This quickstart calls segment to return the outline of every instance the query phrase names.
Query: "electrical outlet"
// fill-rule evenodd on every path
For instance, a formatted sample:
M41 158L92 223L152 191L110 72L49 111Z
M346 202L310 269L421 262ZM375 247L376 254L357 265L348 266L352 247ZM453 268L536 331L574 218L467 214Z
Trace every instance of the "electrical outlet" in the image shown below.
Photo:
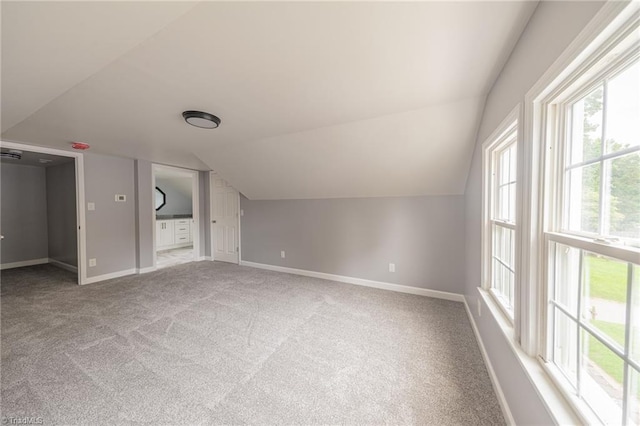
M477 302L477 307L478 315L480 318L481 314L481 301L478 297Z
M95 203L91 202L89 202L88 201L87 206L88 211L94 211L95 209Z
M95 258L91 258L90 260L89 258L89 267L95 267L97 263Z
M393 263L389 263L389 272L395 272L395 264Z
M285 251L283 251L285 250L281 251L281 258L285 258Z

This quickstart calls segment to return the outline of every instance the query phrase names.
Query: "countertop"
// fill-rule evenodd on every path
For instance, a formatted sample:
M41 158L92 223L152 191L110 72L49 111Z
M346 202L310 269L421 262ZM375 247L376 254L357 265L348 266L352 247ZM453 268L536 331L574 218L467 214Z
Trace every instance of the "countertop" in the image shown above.
M192 219L192 215L190 214L176 214L172 215L156 215L156 220L161 220L180 219L186 219L184 218Z

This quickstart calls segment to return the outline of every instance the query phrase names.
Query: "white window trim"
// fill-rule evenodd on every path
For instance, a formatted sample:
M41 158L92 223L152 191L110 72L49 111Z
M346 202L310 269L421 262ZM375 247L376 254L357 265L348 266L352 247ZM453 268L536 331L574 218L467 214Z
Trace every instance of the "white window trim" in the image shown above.
M519 337L519 317L518 313L520 309L519 303L520 299L519 285L520 281L519 271L520 256L520 238L521 228L520 224L521 212L521 204L520 185L522 157L521 152L522 126L520 126L522 109L519 103L503 120L497 128L482 144L482 218L481 239L482 243L481 252L482 265L481 266L482 288L488 292L512 328L517 341ZM498 147L505 142L506 138L516 129L517 160L516 165L517 172L516 183L516 226L507 224L506 226L515 228L515 250L514 265L515 273L513 319L500 300L499 296L491 290L491 279L490 275L492 251L491 213L494 202L491 198L492 189L491 177L493 154Z

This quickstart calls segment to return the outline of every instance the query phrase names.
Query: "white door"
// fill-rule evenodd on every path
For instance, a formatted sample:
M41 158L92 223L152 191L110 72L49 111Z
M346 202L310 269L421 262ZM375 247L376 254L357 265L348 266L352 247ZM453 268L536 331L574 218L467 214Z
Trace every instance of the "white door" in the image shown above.
M239 224L239 193L223 179L215 173L211 173L211 196L212 204L211 208L212 216L212 246L213 257L215 261L222 261L234 263L239 263L239 243L238 238L239 232L238 228Z

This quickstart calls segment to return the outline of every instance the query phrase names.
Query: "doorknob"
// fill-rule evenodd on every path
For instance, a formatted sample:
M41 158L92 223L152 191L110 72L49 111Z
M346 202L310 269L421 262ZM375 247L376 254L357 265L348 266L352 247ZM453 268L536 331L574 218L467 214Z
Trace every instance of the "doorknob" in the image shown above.
M212 220L212 224L213 222L215 225L216 221L217 220Z

